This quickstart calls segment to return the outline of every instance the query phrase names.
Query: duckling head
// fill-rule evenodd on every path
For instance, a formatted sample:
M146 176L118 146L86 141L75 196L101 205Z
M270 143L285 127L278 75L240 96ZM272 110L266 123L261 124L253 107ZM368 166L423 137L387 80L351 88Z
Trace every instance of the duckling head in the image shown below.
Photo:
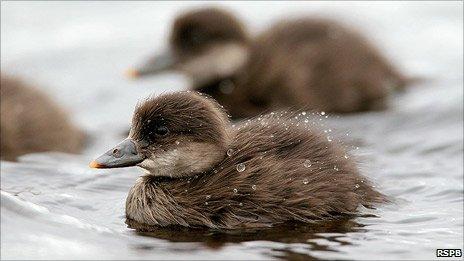
M227 114L214 100L195 92L178 92L149 98L137 105L132 121L129 137L90 163L90 167L97 168L113 168L135 166L141 167L150 175L176 177L184 177L205 171L211 168L225 157L229 141L228 125L230 124Z
M230 13L224 10L216 8L204 8L187 12L181 15L176 18L172 27L169 43L169 50L156 55L140 66L128 71L128 76L132 78L138 78L163 72L167 70L176 70L185 73L192 78L194 85L199 85L217 78L222 78L231 76L244 65L247 57L247 49L245 45L248 40L247 34L238 19Z

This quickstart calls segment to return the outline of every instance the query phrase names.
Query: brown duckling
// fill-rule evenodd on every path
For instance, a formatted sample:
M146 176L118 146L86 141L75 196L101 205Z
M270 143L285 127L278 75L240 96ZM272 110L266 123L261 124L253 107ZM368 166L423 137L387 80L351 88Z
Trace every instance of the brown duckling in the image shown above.
M211 95L230 112L233 118L241 118L255 116L263 112L292 107L303 107L331 112L342 113L381 109L385 107L385 102L392 88L396 87L401 88L406 82L403 76L360 34L333 21L307 18L281 22L276 24L253 40L249 39L238 20L229 13L216 9L202 9L189 12L176 19L171 34L171 51L174 55L161 56L171 59L155 58L139 69L138 76L158 73L166 69L179 70L191 76L193 83L192 89Z
M85 137L84 133L72 124L67 113L44 93L37 89L17 79L1 74L1 129L0 133L1 137L1 158L5 160L14 160L21 155L34 152L57 151L71 153L77 153L83 148Z
M302 124L297 124L289 118L280 117L275 113L234 125L230 123L226 112L212 99L194 92L179 92L149 98L136 107L129 136L130 137L89 164L94 168L112 168L138 166L145 170L145 175L140 177L130 191L126 203L126 217L128 226L145 232L160 226L179 225L189 227L204 227L226 229L269 227L276 224L293 221L306 222L335 219L342 216L356 214L359 205L369 206L384 199L359 172L355 164L340 146Z

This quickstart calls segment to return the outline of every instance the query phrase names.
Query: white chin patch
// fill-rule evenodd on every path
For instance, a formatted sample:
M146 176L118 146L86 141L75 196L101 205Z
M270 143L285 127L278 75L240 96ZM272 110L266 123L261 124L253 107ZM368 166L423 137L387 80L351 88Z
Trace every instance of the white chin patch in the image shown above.
M187 176L191 174L205 171L212 168L216 162L222 158L223 154L217 146L205 143L186 143L185 145L181 144L171 150L155 154L138 164L138 166L146 170L147 174L152 175L159 176L178 177Z
M248 50L245 45L237 43L232 43L228 44L217 45L201 55L184 64L184 65L180 68L193 78L194 86L200 86L216 78L226 78L233 75L244 66L248 58Z
M176 162L178 161L179 155L178 151L172 150L173 151L168 151L146 159L137 165L146 170L147 174L158 176L168 176L172 177L176 174L175 169Z

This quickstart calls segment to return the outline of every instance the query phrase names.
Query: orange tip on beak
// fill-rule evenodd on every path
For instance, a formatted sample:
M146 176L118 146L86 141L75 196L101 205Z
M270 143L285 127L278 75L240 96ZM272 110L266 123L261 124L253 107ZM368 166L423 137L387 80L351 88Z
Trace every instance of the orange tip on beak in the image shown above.
M100 168L104 167L102 165L98 163L94 160L95 161L90 162L89 167L92 168Z
M138 71L134 69L130 69L126 71L126 76L131 79L134 79L139 77L140 75Z

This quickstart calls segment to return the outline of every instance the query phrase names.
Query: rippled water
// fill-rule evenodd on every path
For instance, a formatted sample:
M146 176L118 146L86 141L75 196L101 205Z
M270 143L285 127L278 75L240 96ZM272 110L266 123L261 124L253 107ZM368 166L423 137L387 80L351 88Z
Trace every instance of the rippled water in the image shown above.
M382 192L390 196L394 201L375 210L361 209L362 217L311 225L294 225L263 230L228 233L206 230L160 230L155 233L138 234L124 226L124 201L130 187L141 173L139 169L92 170L87 167L89 160L115 143L126 130L136 101L149 93L180 89L187 83L185 78L172 74L139 82L127 82L120 73L151 50L159 47L163 41L157 39L167 31L166 23L181 4L171 5L167 3L129 5L121 2L110 7L100 3L84 4L38 3L2 3L2 70L34 79L72 111L76 121L89 132L92 138L87 150L80 156L51 153L25 155L17 162L1 162L1 259L19 258L207 259L331 258L336 259L435 259L435 248L463 248L463 140L462 3L444 4L390 4L342 6L301 3L295 6L279 3L267 4L263 9L258 2L245 6L227 2L257 29L284 10L334 13L371 33L405 70L428 76L434 80L421 84L394 98L390 111L336 117L331 114L326 123L336 136L354 148L364 174L372 179ZM247 14L255 14L258 9L264 17L252 22Z

